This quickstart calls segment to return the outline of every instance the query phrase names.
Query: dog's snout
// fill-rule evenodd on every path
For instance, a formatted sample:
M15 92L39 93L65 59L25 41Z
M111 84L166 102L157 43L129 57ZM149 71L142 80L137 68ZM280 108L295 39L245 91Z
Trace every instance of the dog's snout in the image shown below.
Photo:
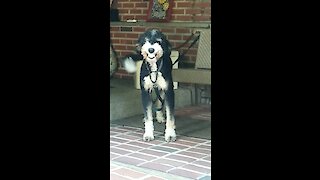
M150 48L147 50L151 53L152 53L156 50L154 48Z

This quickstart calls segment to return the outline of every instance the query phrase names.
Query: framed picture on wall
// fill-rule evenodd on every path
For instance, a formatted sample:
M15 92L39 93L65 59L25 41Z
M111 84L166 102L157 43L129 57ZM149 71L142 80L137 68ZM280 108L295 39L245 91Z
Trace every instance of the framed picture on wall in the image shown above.
M173 4L173 0L150 0L149 3L149 5L147 17L147 22L169 22L171 19L172 10Z

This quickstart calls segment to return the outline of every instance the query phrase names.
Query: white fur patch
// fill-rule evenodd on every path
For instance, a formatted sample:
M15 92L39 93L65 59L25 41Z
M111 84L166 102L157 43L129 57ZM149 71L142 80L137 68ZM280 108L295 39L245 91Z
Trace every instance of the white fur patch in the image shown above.
M156 75L155 73L151 73L151 78L150 80L150 75L146 76L142 79L144 79L144 89L150 92L153 88L154 83L153 83L156 79L155 75ZM168 84L163 77L161 72L157 72L158 74L157 81L155 83L161 91L162 90L167 90L168 88ZM151 80L152 78L152 82Z
M143 140L146 141L154 140L153 130L154 131L153 121L148 120L146 121L145 122L145 132L143 136Z
M167 127L166 126L165 135L165 141L169 142L170 141L175 141L176 140L176 136L175 129L174 129L170 127L171 128Z
M143 136L143 140L145 141L149 141L154 140L154 136L153 133L154 129L153 122L152 109L152 105L151 105L147 107L147 118L145 120L145 132Z
M147 40L143 46L141 48L141 54L144 56L145 60L151 64L155 64L157 60L161 58L163 54L163 50L160 44L158 43L151 44L148 40ZM151 52L149 51L149 49L153 49L155 51Z
M136 64L130 56L129 58L127 58L123 61L124 63L124 68L125 68L127 72L132 73L136 72L137 68L136 69Z
M165 139L165 141L169 142L170 141L174 141L176 140L175 125L175 119L171 113L169 108L170 107L166 106L166 113L167 117L166 122Z
M164 119L163 112L161 111L156 111L156 118L159 123L161 123L165 122L165 117Z

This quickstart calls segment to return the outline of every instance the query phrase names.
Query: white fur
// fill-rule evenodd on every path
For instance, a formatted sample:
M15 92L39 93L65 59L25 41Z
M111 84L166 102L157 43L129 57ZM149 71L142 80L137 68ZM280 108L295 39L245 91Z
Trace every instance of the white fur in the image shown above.
M176 140L176 136L175 129L174 130L171 126L170 128L167 127L165 131L165 141L169 142L170 141L175 141Z
M163 77L161 72L158 72L158 74L157 81L155 82L159 89L160 90L167 90L168 86L168 85L164 78ZM143 77L144 81L144 89L150 92L153 88L153 84L154 85L150 78L150 75ZM152 74L151 72L151 77L154 82L155 80L155 73L157 72L153 72Z
M159 123L161 123L165 122L165 117L164 119L163 112L161 111L156 111L156 118Z
M171 139L171 141L175 141L176 140L175 125L175 119L171 114L170 110L168 106L166 106L166 113L167 117L166 122L165 139L165 141L169 142Z
M147 112L147 118L145 120L145 132L143 136L143 140L146 141L154 140L154 136L153 133L154 129L153 122L152 109L152 105L150 105L149 107L148 105Z
M129 58L125 59L124 62L124 68L125 68L127 72L132 73L136 72L137 71L136 64L130 56Z
M162 57L163 53L163 50L160 44L158 43L151 44L149 41L146 41L146 42L141 48L142 55L146 54L147 56L145 57L146 61L150 63L151 64L155 64L159 57ZM149 48L153 48L154 50L154 52L150 53L149 50Z

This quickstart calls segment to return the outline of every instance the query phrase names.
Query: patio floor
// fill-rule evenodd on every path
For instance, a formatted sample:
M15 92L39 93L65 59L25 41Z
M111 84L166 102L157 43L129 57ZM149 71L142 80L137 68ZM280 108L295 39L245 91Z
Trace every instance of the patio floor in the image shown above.
M164 141L164 124L159 124L154 121L155 129L155 140L148 142L143 142L142 137L144 131L143 126L142 117L138 116L115 121L110 123L110 178L113 180L133 180L131 179L151 180L166 179L170 180L197 179L204 180L211 179L211 110L209 105L194 106L176 109L176 125L177 141L168 143Z

